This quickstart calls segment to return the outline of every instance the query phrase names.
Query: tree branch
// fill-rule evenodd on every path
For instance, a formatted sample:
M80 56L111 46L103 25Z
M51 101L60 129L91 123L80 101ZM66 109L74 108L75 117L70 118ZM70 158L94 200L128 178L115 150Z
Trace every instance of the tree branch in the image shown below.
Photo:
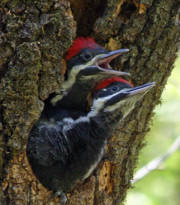
M180 149L180 136L178 137L177 137L173 144L171 146L165 154L154 159L139 170L136 173L133 180L131 181L132 183L133 184L140 180L150 173L154 170L155 170L170 156L176 151L179 149Z

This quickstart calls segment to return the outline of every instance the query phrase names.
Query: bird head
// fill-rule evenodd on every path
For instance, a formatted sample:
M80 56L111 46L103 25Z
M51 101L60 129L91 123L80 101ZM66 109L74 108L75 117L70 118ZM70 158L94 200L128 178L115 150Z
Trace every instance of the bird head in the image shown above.
M73 76L76 72L79 76L92 76L97 74L106 75L117 75L121 76L129 75L128 73L119 71L116 71L111 68L110 63L113 59L129 51L129 49L121 49L109 52L99 45L91 38L86 38L80 37L75 40L73 44L69 49L66 56L67 64L67 77L69 77L73 72Z
M93 96L93 104L90 111L89 116L90 117L102 116L104 121L109 125L116 125L118 122L126 117L134 107L137 101L138 101L156 84L153 82L144 84L140 86L135 87L127 81L123 79L120 77L114 77L109 79L101 81L96 87Z

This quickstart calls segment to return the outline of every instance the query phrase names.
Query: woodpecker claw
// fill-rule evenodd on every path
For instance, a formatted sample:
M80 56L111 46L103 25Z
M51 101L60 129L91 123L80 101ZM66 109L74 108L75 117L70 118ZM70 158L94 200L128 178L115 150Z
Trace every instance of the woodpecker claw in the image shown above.
M67 201L67 198L65 194L63 192L60 197L61 203L61 205L65 205Z
M64 192L60 191L58 191L56 192L51 194L51 195L48 200L49 203L53 198L58 197L60 198L60 201L61 205L65 205L67 201L67 198Z

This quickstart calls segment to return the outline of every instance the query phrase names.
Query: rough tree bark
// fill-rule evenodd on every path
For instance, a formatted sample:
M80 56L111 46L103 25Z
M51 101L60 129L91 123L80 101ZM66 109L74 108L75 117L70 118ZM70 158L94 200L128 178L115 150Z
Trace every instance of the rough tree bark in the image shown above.
M58 204L59 198L49 200L50 193L37 181L32 172L25 155L26 144L29 131L38 118L43 108L43 101L52 92L61 85L65 65L62 57L76 36L92 36L102 45L109 49L124 48L130 48L129 54L120 61L114 61L114 66L118 69L122 69L131 73L133 82L136 86L146 82L156 81L157 85L138 105L133 113L120 126L109 142L106 155L92 176L83 184L75 188L72 193L68 193L68 204L75 205L112 205L122 204L130 185L139 151L143 144L143 139L149 128L149 122L152 116L155 105L159 103L161 94L172 69L176 54L179 37L179 27L174 23L179 6L178 0L108 0L104 1L78 0L53 0L49 1L43 0L1 0L0 5L0 177L1 181L0 196L0 204L7 205L28 205Z

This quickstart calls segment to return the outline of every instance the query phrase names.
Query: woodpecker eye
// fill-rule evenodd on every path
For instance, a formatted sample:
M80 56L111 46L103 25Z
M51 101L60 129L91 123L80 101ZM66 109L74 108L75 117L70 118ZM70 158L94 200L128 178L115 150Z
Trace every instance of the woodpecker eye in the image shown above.
M82 59L87 62L88 61L92 59L93 57L92 53L91 53L88 51L87 51L83 53L82 52L81 57Z
M119 90L119 87L118 86L114 86L114 88L113 86L111 90L114 92Z

